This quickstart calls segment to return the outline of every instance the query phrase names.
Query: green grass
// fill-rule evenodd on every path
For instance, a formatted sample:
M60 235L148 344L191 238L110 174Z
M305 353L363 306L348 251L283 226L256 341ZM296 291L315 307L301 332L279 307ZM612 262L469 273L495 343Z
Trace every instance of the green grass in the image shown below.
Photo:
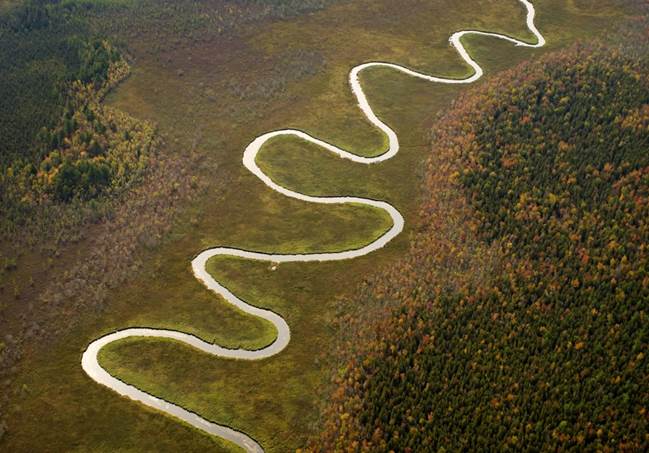
M421 70L449 76L465 76L467 69L448 46L448 36L458 29L472 27L505 32L526 38L523 11L516 1L473 0L469 2L408 0L398 8L386 0L364 0L337 4L316 14L257 27L233 42L199 43L162 55L139 55L132 77L109 99L111 103L135 116L156 121L174 152L183 153L198 131L204 135L198 151L220 165L216 174L198 175L215 187L189 207L166 242L147 256L148 270L124 286L111 290L107 310L53 344L34 352L24 361L19 376L24 389L9 413L10 430L0 446L8 451L46 450L113 451L199 451L227 449L225 444L121 397L91 381L80 368L80 355L90 341L111 330L135 325L181 329L226 346L258 347L272 341L274 334L269 325L244 315L212 295L192 277L189 263L194 255L206 247L221 245L280 252L332 250L365 244L387 227L386 219L370 209L353 206L327 207L302 203L273 193L240 165L244 145L261 132L293 126L360 154L370 155L383 147L383 137L370 127L359 112L347 84L347 72L357 63L376 59L400 62ZM210 271L244 300L275 310L285 317L293 333L289 347L275 358L256 362L218 360L169 341L132 339L111 345L101 355L101 363L120 378L192 410L213 421L228 424L253 436L269 451L289 451L301 446L316 424L319 395L331 372L322 356L334 341L335 297L354 290L371 271L390 264L405 251L416 211L421 164L428 154L427 132L435 116L464 88L427 84L384 69L363 74L366 91L377 114L398 131L402 145L400 155L380 165L367 167L338 159L308 145L290 140L272 143L259 155L260 166L278 182L307 193L356 195L384 199L396 205L408 222L405 233L380 252L352 261L312 264L283 264L274 271L267 264L226 258L210 261ZM548 39L548 47L541 50L521 49L490 39L467 38L467 45L489 73L587 36L599 36L616 22L610 17L575 15L563 0L536 1L540 29ZM260 74L282 64L281 54L302 49L317 51L328 61L322 72L290 83L286 90L269 99L234 99L225 86L232 77ZM218 187L221 178L230 180L224 193ZM204 95L207 88L217 93L215 101Z

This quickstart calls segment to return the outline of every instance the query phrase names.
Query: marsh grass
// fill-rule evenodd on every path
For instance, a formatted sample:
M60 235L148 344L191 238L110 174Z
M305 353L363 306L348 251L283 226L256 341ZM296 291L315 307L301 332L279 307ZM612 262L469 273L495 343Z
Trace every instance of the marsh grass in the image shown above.
M297 127L345 148L370 155L384 145L383 137L367 126L347 86L347 73L354 64L374 59L398 61L435 74L463 76L467 70L448 46L448 35L461 28L478 27L525 37L523 15L517 1L428 2L408 0L397 9L394 2L365 0L334 5L315 14L252 28L228 43L193 43L180 50L140 54L132 77L109 101L137 118L156 121L174 152L182 153L199 125L206 135L197 150L206 161L218 162L220 171L231 177L225 191L209 169L196 174L207 190L189 204L164 242L143 256L147 271L109 292L105 311L23 361L17 386L23 388L10 411L10 426L1 446L9 450L48 449L111 450L202 451L229 447L118 396L88 379L79 366L80 354L91 340L115 329L135 325L184 329L221 344L261 345L273 339L267 325L244 316L208 292L190 275L189 260L202 249L219 244L266 250L298 248L311 251L369 241L383 226L379 217L350 208L335 209L301 203L272 192L241 166L242 149L260 132L286 127ZM253 436L269 451L289 451L301 446L317 424L319 393L331 371L323 353L335 340L336 296L353 290L372 271L388 265L405 251L416 211L420 170L428 152L427 131L436 114L447 106L461 87L427 85L387 71L372 71L363 76L367 93L378 114L397 130L403 143L400 155L380 166L364 168L292 142L274 143L261 154L261 164L278 182L309 193L350 194L383 198L396 205L408 222L405 233L380 252L352 261L303 265L286 264L273 271L267 264L224 259L209 264L211 273L246 301L275 310L285 317L292 330L292 343L279 356L257 362L218 360L171 342L131 340L114 344L102 351L101 364L121 378L220 423L227 423ZM540 29L550 38L548 48L533 52L490 40L472 39L467 44L489 74L582 37L599 36L604 28L614 26L614 18L574 15L563 0L536 1ZM226 87L237 74L264 76L269 67L282 64L281 55L307 50L321 54L327 65L320 71L289 82L269 100L257 94L241 99Z

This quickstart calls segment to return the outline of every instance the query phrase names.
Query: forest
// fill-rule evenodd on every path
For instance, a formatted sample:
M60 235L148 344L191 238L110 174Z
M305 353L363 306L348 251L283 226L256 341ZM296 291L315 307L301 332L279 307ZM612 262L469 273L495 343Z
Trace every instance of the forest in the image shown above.
M21 244L33 244L44 239L57 238L64 241L72 239L83 223L100 217L108 206L108 202L136 182L146 168L147 162L159 144L154 125L133 118L119 111L103 106L102 101L107 92L127 77L130 69L124 57L108 40L97 37L82 20L64 5L43 0L33 0L16 6L1 17L0 28L3 44L0 53L0 90L4 100L0 113L0 129L3 139L0 151L0 208L4 212L0 222L0 241Z
M647 253L649 86L645 23L634 0L533 0L535 35L527 0L0 0L0 307L0 451L241 451L229 438L203 429L210 424L233 428L269 452L306 451L643 450L649 443L647 431ZM304 202L270 186L241 158L255 138L286 128L300 130L359 156L378 156L392 140L370 124L350 81L350 69L379 62L358 76L374 114L398 135L399 151L390 159L364 166L297 137L275 137L258 152L259 170L282 188L316 198L347 196L388 203L404 218L403 230L384 244L392 216L366 205ZM146 339L136 335L106 344L93 358L110 376L153 396L162 406L153 410L98 381L85 365L93 347L112 335L144 328L156 332ZM367 255L338 261L292 262L213 255L197 272L198 256L222 248L275 256L354 252L375 243L384 245ZM460 30L489 30L504 40L470 31L460 42L485 75L469 84L432 83L379 64L388 62L453 82L472 79L473 69L448 39ZM158 335L165 330L203 339L210 352ZM291 334L284 350L272 347L287 334L279 325L255 314L256 308L283 318ZM208 276L254 309L244 311L200 277ZM166 402L199 416L198 423L182 423ZM214 350L246 351L262 360L240 360ZM616 43L635 41L638 48L616 48Z
M425 177L421 224L408 255L398 266L368 280L353 304L377 307L372 317L349 314L341 321L342 338L339 367L323 431L312 443L311 451L476 451L494 449L516 451L642 451L649 443L648 421L649 381L646 353L649 331L646 308L649 301L649 64L645 50L612 49L597 45L580 45L506 72L462 97L432 130L432 148ZM450 201L460 215L456 221L439 215L440 200Z
M0 207L4 214L0 220L0 242L17 241L23 245L41 241L43 237L73 240L84 223L104 218L114 207L109 203L139 180L160 143L153 125L101 106L104 95L129 75L127 60L129 51L150 53L164 45L168 49L191 41L212 38L251 22L266 18L285 17L322 8L326 0L299 2L290 0L218 2L160 1L141 0L126 2L108 0L97 2L81 0L28 0L0 10L0 96L4 101L0 106Z

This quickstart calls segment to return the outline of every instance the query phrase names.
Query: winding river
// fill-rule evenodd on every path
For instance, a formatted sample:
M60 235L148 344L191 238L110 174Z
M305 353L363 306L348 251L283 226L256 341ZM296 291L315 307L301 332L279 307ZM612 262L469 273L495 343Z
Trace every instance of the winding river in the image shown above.
M404 220L398 210L387 202L350 196L328 197L310 196L282 187L265 174L256 164L257 155L266 142L277 136L292 136L314 144L345 159L367 165L387 160L399 153L398 135L374 113L362 88L359 78L360 73L368 69L378 67L389 68L426 81L449 84L469 84L483 76L483 70L462 45L461 40L465 35L476 35L492 37L508 41L518 46L535 48L544 46L545 40L534 24L535 12L534 6L527 0L519 0L525 8L527 27L536 36L537 42L532 44L505 35L475 30L465 30L454 33L449 40L460 56L474 71L472 76L464 79L441 78L424 74L396 64L381 62L364 63L353 68L349 76L349 83L362 112L372 124L386 135L389 141L389 148L376 157L363 157L344 150L301 131L288 129L266 133L256 138L246 148L243 157L243 165L270 188L288 197L311 203L328 204L339 204L354 203L378 208L388 213L392 220L392 227L377 240L361 248L330 253L296 254L270 254L225 247L212 248L201 252L191 261L194 276L209 289L245 313L261 318L273 324L278 332L274 342L266 347L258 350L230 349L209 343L193 335L179 331L149 328L130 328L111 333L92 342L83 353L81 362L83 369L91 379L115 392L187 423L209 434L223 438L251 452L263 452L262 447L251 437L235 429L212 422L191 411L145 392L114 377L98 364L98 353L106 345L130 337L150 337L171 339L185 344L216 357L243 360L259 360L268 358L280 353L290 343L290 329L285 320L277 313L251 305L238 297L214 279L205 268L209 259L216 256L227 256L274 263L335 261L356 258L373 252L385 246L403 230Z

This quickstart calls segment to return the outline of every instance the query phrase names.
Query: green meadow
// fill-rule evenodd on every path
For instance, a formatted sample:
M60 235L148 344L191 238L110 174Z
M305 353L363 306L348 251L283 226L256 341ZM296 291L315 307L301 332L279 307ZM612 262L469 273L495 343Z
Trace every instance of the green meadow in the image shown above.
M348 71L358 63L377 60L395 62L439 76L464 77L470 73L447 41L459 29L481 29L532 40L525 24L525 10L517 0L401 0L330 1L325 8L298 16L270 18L243 27L231 37L197 38L176 45L142 49L142 43L155 42L154 27L119 37L133 52L132 75L105 100L110 105L157 124L170 153L183 156L192 142L210 170L196 175L208 188L185 207L165 241L145 253L145 270L109 292L107 308L50 344L33 347L19 365L17 384L21 390L9 411L10 430L0 442L2 451L237 451L233 446L126 399L90 380L80 367L81 354L89 343L105 333L128 327L158 327L185 331L226 347L260 348L272 342L276 333L270 325L230 307L193 278L189 261L206 247L227 246L270 252L316 252L357 248L377 238L391 226L383 212L356 205L328 206L307 204L273 192L241 165L244 147L259 134L280 128L296 128L361 155L377 155L386 146L385 139L364 119L348 86ZM283 264L274 269L266 263L222 258L211 260L208 268L215 278L249 303L276 311L289 322L292 338L288 348L273 358L255 362L216 359L170 341L132 339L109 345L100 355L100 363L115 376L153 394L252 436L270 453L299 449L318 428L319 412L332 372L327 353L336 342L336 299L352 292L373 272L389 265L405 253L416 218L423 162L430 153L429 131L436 118L466 86L431 84L385 69L363 72L363 87L376 113L400 135L401 153L380 165L363 166L331 156L317 147L292 139L273 140L259 155L258 165L280 185L312 195L351 195L385 200L394 205L406 218L406 231L380 252L351 261L311 264ZM544 49L523 49L495 39L466 38L466 47L486 71L486 76L575 42L603 37L626 17L615 1L536 0L537 26L548 41ZM304 55L317 55L315 69L300 66Z

